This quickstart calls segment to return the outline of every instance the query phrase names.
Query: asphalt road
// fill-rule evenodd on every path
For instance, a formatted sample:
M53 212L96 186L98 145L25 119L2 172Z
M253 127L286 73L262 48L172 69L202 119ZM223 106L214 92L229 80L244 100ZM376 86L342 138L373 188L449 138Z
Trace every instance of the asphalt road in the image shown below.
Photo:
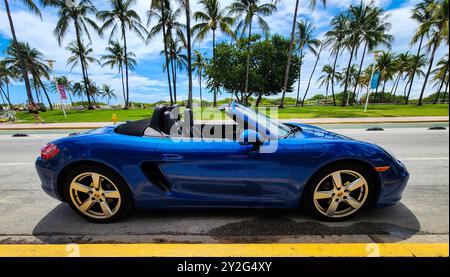
M303 211L293 210L214 210L155 211L136 212L120 222L112 224L95 224L87 222L73 213L68 205L52 199L42 192L33 164L41 146L53 139L68 134L54 134L36 133L24 138L13 138L8 134L0 134L0 243L64 243L101 242L105 243L120 242L153 242L168 243L179 242L198 243L221 242L235 243L260 242L276 243L311 242L449 242L449 131L430 131L423 126L410 125L415 128L391 128L387 126L384 132L366 132L360 125L334 131L358 139L376 143L391 150L405 163L411 174L410 181L400 204L389 208L367 211L349 221L341 223L325 223L314 220Z

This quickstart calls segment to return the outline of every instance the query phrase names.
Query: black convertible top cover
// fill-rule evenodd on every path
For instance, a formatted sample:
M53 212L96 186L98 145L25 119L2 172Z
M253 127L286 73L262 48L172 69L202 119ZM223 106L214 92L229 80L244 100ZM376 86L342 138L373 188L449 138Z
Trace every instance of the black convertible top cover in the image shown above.
M146 128L150 126L151 118L147 118L149 119L146 119L135 121L125 123L118 126L115 130L116 133L125 135L136 136L143 136Z

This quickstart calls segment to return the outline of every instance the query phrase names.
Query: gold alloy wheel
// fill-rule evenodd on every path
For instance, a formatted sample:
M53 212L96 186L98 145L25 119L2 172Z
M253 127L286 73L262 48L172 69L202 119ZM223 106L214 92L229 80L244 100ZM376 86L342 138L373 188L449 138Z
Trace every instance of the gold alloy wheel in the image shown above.
M69 192L71 200L77 209L84 214L92 218L99 219L107 219L114 215L119 209L121 205L121 195L115 184L108 178L100 174L92 172L86 172L76 176L70 183Z
M359 210L364 204L367 199L369 189L367 181L360 173L350 170L338 170L328 175L320 181L313 194L314 204L317 210L324 215L331 218L340 218L348 216Z

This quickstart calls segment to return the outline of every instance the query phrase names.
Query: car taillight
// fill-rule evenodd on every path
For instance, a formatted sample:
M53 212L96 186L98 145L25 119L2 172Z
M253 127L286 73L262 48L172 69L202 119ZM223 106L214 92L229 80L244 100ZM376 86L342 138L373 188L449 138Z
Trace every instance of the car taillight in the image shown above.
M41 153L40 157L45 160L51 159L52 158L57 155L60 151L58 147L56 145L49 143L47 144L41 148Z

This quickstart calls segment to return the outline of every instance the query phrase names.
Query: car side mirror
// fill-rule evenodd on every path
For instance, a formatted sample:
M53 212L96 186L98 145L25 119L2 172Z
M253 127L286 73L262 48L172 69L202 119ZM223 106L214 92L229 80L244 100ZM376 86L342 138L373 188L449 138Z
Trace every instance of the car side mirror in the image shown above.
M263 144L263 139L261 135L257 132L255 130L249 129L245 129L241 134L239 138L239 144L242 145L253 145L255 148L261 146L259 145Z

